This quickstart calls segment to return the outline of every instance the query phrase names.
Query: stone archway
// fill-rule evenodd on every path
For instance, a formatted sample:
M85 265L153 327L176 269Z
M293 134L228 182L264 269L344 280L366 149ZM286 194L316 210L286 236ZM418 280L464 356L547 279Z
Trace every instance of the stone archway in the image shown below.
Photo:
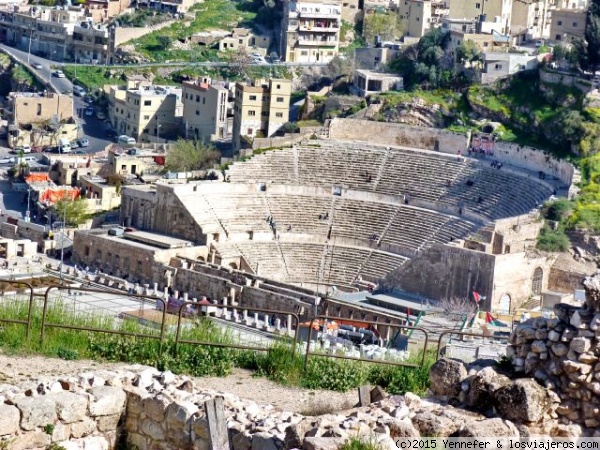
M500 298L498 306L498 312L505 314L510 314L511 311L512 301L511 295L508 293L503 293Z
M238 265L234 262L231 262L227 265L231 268L237 270L239 269Z
M541 267L537 267L534 271L533 273L532 280L532 294L535 295L540 295L542 290L543 276L543 270Z

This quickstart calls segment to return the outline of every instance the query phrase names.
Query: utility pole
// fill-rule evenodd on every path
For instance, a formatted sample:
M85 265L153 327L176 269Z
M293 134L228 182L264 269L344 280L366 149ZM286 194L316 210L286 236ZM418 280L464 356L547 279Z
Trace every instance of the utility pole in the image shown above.
M26 222L30 222L31 221L30 212L30 201L31 187L32 186L28 185L28 194L27 205L26 218Z

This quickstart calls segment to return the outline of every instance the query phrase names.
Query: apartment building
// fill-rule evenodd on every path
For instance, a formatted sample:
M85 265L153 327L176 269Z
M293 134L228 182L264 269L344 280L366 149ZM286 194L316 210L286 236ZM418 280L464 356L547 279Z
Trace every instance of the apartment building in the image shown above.
M141 2L141 4L145 4L151 8L161 12L164 12L174 14L183 14L187 12L196 2L196 0L149 0Z
M555 5L556 9L582 10L587 9L589 4L589 0L555 0Z
M274 134L284 124L289 121L289 112L291 89L291 81L286 79L257 79L248 84L237 83L235 89L233 129L233 147L238 151L241 147L241 137L246 136L250 138L259 137L268 137Z
M86 15L92 18L93 22L100 23L106 22L114 17L115 17L126 9L130 7L132 1L128 0L86 0L85 5Z
M219 50L224 51L231 50L235 51L240 48L244 48L248 51L255 51L263 55L266 55L272 42L272 38L269 36L253 33L252 30L244 28L234 28L229 36L222 39L219 43Z
M586 10L573 10L557 9L552 11L551 17L550 34L550 40L557 43L570 43L572 39L583 36L585 31L586 15Z
M71 39L70 50L72 57L75 62L87 64L101 64L110 61L110 55L114 53L113 43L115 39L111 39L111 31L105 25L96 25L91 22L83 22L74 27Z
M407 28L405 35L410 37L419 38L425 34L431 29L440 26L443 18L448 16L449 10L444 1L420 0L401 0L398 5L398 13L401 19L405 21Z
M11 92L8 97L11 114L8 123L8 143L10 147L22 145L43 146L56 144L59 138L75 139L77 135L77 125L74 119L72 97L48 92L44 93L31 93Z
M449 17L455 19L480 19L484 22L489 21L502 24L501 34L507 34L510 30L513 4L513 0L450 0L449 7Z
M333 0L323 1L299 0L285 0L284 5L280 54L287 62L321 63L327 63L337 55L339 50L339 39L341 23L342 5L340 1Z
M550 30L550 13L551 3L547 0L533 1L529 3L518 1L513 2L511 29L511 34L516 44L527 42L535 39L548 38Z
M109 119L119 134L131 136L140 142L162 142L165 138L177 136L181 129L183 111L182 96L182 89L177 87L153 85L146 81L133 77L127 80L126 86L105 86L104 90L107 95L109 106Z
M74 7L70 6L47 8L37 6L29 8L26 12L0 12L0 38L8 44L40 56L56 61L73 61L94 63L103 63L108 61L112 41L110 31L103 25L94 25L92 20L81 6Z
M183 82L182 87L183 115L183 121L186 138L193 138L205 141L210 141L227 137L231 132L231 128L228 124L228 114L229 90L224 83L211 83L211 79L205 79L191 82Z

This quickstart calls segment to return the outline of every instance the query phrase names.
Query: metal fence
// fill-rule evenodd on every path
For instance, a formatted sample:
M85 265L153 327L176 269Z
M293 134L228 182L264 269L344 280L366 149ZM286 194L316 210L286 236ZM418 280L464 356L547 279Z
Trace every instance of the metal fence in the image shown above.
M0 323L9 323L20 324L25 325L26 329L26 338L29 339L31 326L31 320L33 307L34 295L34 290L32 285L26 282L9 280L4 279L0 279L0 286L4 286L4 284L12 284L24 286L29 290L29 299L27 320L15 319L0 318Z
M160 328L157 334L135 332L123 330L54 322L50 321L49 310L51 304L65 298L64 293L81 292L87 294L104 294L119 295L113 291L101 289L53 285L46 288L44 294L35 294L32 284L22 281L0 279L0 288L4 282L24 286L28 292L28 306L26 319L10 319L0 317L0 323L10 323L24 325L27 331L26 335L29 340L31 329L34 299L35 296L43 298L42 314L40 326L40 342L43 343L48 329L66 329L125 336L159 341L161 350L166 337L166 330L168 311L168 303L160 297L144 295L124 294L127 298L150 304L154 310L158 304ZM427 330L423 328L397 324L386 324L379 322L352 319L352 322L366 325L384 326L411 332L416 331L423 333L424 337L420 362L414 363L377 359L360 358L337 354L329 354L312 351L310 343L313 335L313 328L316 321L348 321L348 318L321 315L312 319L309 326L307 348L304 357L304 364L306 368L310 356L326 357L414 368L424 367L429 337ZM200 317L201 304L191 301L182 301L175 315L177 319L173 352L175 357L181 344L218 347L256 351L269 351L269 346L262 347L255 345L221 342L200 341L182 338L182 330L186 325L186 310L192 310L191 317ZM258 313L269 317L286 317L288 321L284 328L288 331L287 335L292 338L292 357L296 354L300 335L300 319L297 314L286 311L266 309L228 306L236 312L250 311L255 313L255 321ZM250 333L255 329L246 324ZM438 343L438 356L441 339ZM276 334L268 337L277 338Z

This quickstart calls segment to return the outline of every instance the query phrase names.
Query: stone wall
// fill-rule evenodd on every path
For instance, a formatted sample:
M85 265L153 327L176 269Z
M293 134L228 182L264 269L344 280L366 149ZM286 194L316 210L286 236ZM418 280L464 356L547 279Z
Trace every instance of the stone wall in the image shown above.
M336 118L331 121L329 130L330 138L345 141L367 141L372 144L400 146L431 150L454 154L458 151L465 153L468 145L468 139L466 135L433 128L416 127L392 123L350 119L342 119Z
M576 75L562 72L556 72L546 68L546 69L539 69L540 80L543 82L553 84L561 84L567 86L574 87L586 93L590 92L592 89L592 85L591 81L583 79Z
M366 141L373 144L411 147L437 151L450 154L457 154L458 149L465 155L469 142L469 136L440 129L409 126L401 124L363 120L337 118L332 120L329 131L331 139L345 140ZM575 170L573 166L566 161L560 160L535 148L525 147L509 143L499 142L495 144L494 158L506 164L535 171L543 171L548 175L557 177L567 186L571 185Z
M511 336L508 355L512 355L515 370L537 379L560 398L560 406L555 410L563 423L574 422L598 431L600 423L600 276L588 277L584 283L586 294L586 301L582 308L562 303L554 306L556 318L548 319L542 317L529 320L519 325Z
M386 450L396 449L395 439L424 436L493 437L524 437L528 433L508 420L486 419L483 415L465 411L408 393L402 396L387 396L383 390L376 388L371 391L371 405L318 416L303 416L297 413L278 410L271 405L245 400L230 394L203 389L200 381L141 366L132 366L118 371L101 370L91 373L32 381L15 386L0 384L0 434L3 447L15 450L40 449L54 443L68 450L106 450L116 448L117 444L144 449L158 448L167 450L184 449L205 450L209 448L208 425L203 403L218 396L223 397L224 413L231 449L236 450L276 450L282 448L304 450L334 450L353 436L379 443L379 448Z

